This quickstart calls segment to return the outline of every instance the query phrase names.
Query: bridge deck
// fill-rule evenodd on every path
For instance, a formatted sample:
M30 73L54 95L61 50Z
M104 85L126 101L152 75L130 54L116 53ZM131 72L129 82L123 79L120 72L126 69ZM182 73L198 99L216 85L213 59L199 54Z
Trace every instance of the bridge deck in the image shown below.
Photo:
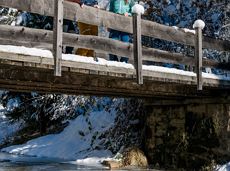
M200 92L197 92L196 87L196 73L156 66L143 66L144 85L138 85L135 81L135 74L136 72L133 65L129 64L114 62L99 58L98 62L94 61L93 58L81 57L74 55L67 55L63 54L62 69L63 73L62 77L57 77L53 76L53 60L51 51L19 47L16 48L12 46L0 46L0 88L5 88L16 91L27 91L50 92L60 93L105 95L138 96L144 97L161 96L196 96L201 95L206 96L215 95L216 93L220 93L224 94L229 93L230 85L230 76L220 76L211 74L203 73L204 85L204 91Z

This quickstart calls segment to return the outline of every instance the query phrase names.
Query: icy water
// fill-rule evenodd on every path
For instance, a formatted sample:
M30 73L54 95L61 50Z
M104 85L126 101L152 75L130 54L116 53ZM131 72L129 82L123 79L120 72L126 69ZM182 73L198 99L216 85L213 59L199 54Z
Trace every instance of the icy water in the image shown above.
M74 171L78 170L87 171L96 171L109 170L109 169L101 167L96 167L84 166L73 164L70 163L72 162L64 162L60 160L47 158L44 158L30 157L13 155L5 153L0 153L0 171ZM145 171L142 169L132 169L130 170ZM157 170L151 169L147 169L146 170L150 171L155 171ZM120 170L115 170L118 171ZM126 170L121 170L124 171Z
M106 170L106 168L101 168L85 166L81 166L74 164L69 163L71 162L64 162L56 159L44 158L30 157L22 156L12 155L5 153L0 153L0 171L65 171L88 170Z

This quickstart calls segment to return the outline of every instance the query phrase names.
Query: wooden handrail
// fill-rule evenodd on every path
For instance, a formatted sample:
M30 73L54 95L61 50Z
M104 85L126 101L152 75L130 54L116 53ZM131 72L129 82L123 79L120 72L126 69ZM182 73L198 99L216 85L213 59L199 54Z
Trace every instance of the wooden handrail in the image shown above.
M154 59L153 61L175 63L184 64L193 63L196 59L197 85L197 90L202 90L203 81L202 74L203 55L202 48L210 48L223 51L230 51L230 41L225 41L217 40L205 37L202 36L202 29L205 24L201 20L197 20L195 25L196 32L175 27L170 27L153 22L140 19L142 15L134 14L133 18L112 13L95 8L87 7L81 8L78 4L62 0L40 0L38 4L35 5L35 0L24 0L25 4L21 5L20 3L14 6L13 6L12 1L6 2L6 0L0 1L0 5L7 5L11 4L10 7L14 7L19 6L18 10L27 7L29 12L36 13L43 15L54 16L54 28L53 32L46 32L43 34L37 33L43 31L37 31L35 39L43 39L42 43L49 43L51 39L44 39L48 34L52 34L54 62L54 76L61 76L61 58L63 41L62 43L63 36L68 39L67 44L73 44L74 48L77 45L84 48L88 48L105 52L134 58L134 64L136 71L137 84L143 84L142 67L142 59L147 59L155 55ZM110 39L94 36L70 35L73 37L68 37L69 34L64 35L62 32L63 17L70 20L75 20L94 25L102 26L130 33L133 33L133 45ZM183 44L193 46L195 47L195 58L189 58L180 54L172 53L158 50L151 48L146 48L142 51L141 39L141 35L143 35ZM28 35L33 35L31 30L27 29L27 37L25 33L25 28L21 28L20 35L23 31L24 36L17 35L15 39L20 44L20 40L25 44L25 37L36 44L36 41L32 40ZM0 39L6 42L8 41L12 42L12 36L6 37L3 34ZM205 60L203 64L209 64L209 60ZM161 56L162 60L158 61ZM158 58L156 54L160 54ZM203 23L201 25L196 23ZM48 5L49 9L46 8Z
M29 47L44 47L52 49L53 32L48 30L36 29L21 27L17 27L6 25L0 25L0 40L2 44L6 44L23 45ZM120 56L125 56L129 57L130 61L133 61L132 52L133 54L133 45L121 42L116 40L110 39L103 37L93 36L79 35L77 34L63 33L63 44L67 46L87 48L91 48L96 50L97 52L104 53L111 53L116 54ZM182 54L178 53L173 53L161 50L150 48L143 47L142 52L143 60L148 61L162 62L180 64L195 65L195 59L192 57L188 57ZM226 70L230 63L221 63L211 60L203 58L203 66L208 67L224 68Z
M117 30L126 31L124 32L133 33L132 24L132 17L126 17L106 11L86 6L82 8L77 4L70 2L64 1L64 18L67 19L72 20L76 19L80 21L83 21L90 24L96 25L100 25ZM195 44L194 38L195 34L187 32L183 29L178 29L142 19L142 35L148 36L165 40L179 43L187 45L194 46ZM30 12L48 16L54 16L54 0L0 0L0 6L7 7L17 8L17 9ZM215 49L221 51L230 51L230 41L217 40L209 37L203 37L203 48L211 49Z

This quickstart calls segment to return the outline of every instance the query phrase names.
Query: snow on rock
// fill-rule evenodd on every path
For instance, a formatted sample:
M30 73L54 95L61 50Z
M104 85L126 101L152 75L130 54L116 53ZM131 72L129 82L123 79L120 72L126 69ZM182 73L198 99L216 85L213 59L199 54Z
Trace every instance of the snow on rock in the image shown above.
M196 20L193 25L193 28L199 28L203 29L205 26L205 25L204 21L203 21L199 19L200 20Z
M70 163L81 165L94 166L98 167L102 167L100 163L105 160L111 160L112 158L96 157L91 157L83 159L78 159L75 161ZM103 157L103 153L102 153L98 151L97 152L96 150L97 154L101 154Z
M143 6L139 4L135 4L132 8L132 13L135 13L141 15L139 14L144 14L144 7Z

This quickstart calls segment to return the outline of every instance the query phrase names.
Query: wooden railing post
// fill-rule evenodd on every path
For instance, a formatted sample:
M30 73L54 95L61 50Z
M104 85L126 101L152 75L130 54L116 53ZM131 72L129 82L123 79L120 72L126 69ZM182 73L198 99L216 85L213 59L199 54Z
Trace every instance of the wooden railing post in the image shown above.
M54 75L57 76L61 76L61 68L62 50L62 41L63 23L63 0L55 0L54 3L54 20L53 37L53 47L54 65Z
M142 51L141 34L141 14L139 13L134 13L133 16L133 49L134 63L136 71L137 83L139 84L143 84L142 66Z
M202 49L202 29L204 28L205 24L202 20L196 20L193 26L193 29L194 27L196 32L195 37L195 52L196 66L197 82L197 90L202 90L203 88L202 70L202 56L203 58Z

